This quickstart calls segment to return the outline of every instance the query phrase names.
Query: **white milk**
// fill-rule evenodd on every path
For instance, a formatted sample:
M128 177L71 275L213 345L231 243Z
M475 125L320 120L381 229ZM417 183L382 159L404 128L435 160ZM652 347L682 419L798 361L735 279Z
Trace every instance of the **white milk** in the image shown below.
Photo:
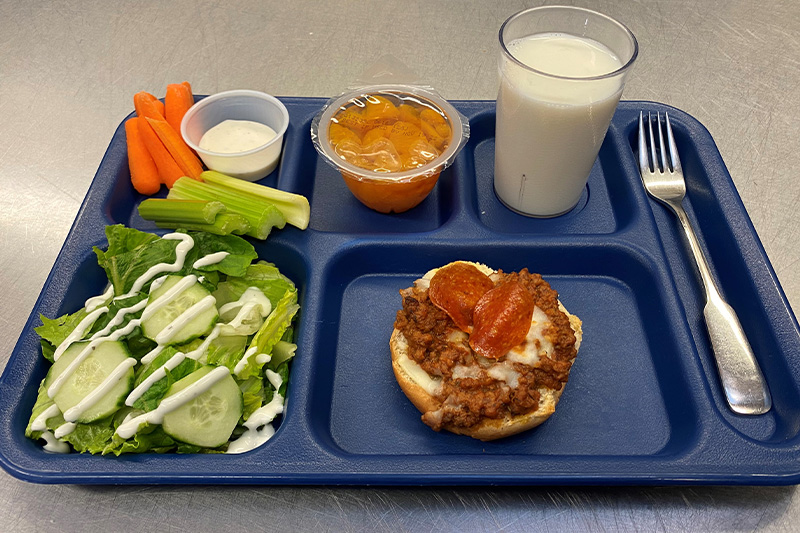
M579 200L622 92L623 75L596 80L578 79L608 74L622 68L622 62L605 46L595 41L566 34L542 33L511 41L507 47L512 56L527 66L544 73L571 78L567 79L544 75L522 67L504 55L500 67L501 80L497 103L497 109L494 186L498 197L511 209L534 216L554 216L570 210Z

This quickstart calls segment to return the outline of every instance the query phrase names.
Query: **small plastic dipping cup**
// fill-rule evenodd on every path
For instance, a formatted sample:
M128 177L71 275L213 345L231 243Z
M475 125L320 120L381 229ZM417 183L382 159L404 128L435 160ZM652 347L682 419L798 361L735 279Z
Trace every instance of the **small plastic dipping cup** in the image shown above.
M527 216L548 217L561 215L571 210L579 201L623 90L626 78L638 54L638 44L633 34L622 24L600 13L577 7L545 6L521 11L508 19L500 28L500 86L497 101L494 186L497 197L510 209Z
M256 181L266 176L276 168L282 151L283 139L289 123L289 117L287 109L277 98L261 92L250 90L233 90L215 94L207 97L194 104L186 113L181 124L181 133L184 140L198 155L209 169L234 177L249 181ZM199 147L200 140L207 131L225 120L243 120L257 122L270 127L276 132L276 136L264 145L243 152L229 153L212 152Z
M348 189L361 203L374 210L384 213L401 213L414 207L424 200L435 186L442 170L451 164L469 137L469 123L449 102L437 94L417 86L395 85L377 85L361 88L332 99L318 114L312 122L311 133L315 147L324 160L339 171ZM377 98L388 100L398 107L405 104L420 111L426 109L443 118L450 130L446 145L435 159L419 167L397 171L376 171L360 167L350 162L340 153L345 144L334 145L331 139L331 125L355 124L354 129L363 128L364 138L358 137L356 149L363 148L368 151L373 144L361 145L362 140L366 140L366 132L378 126L397 127L406 122L406 118L366 117L361 114L371 103L381 102ZM409 126L403 132L410 137L421 132ZM348 111L352 112L349 120L342 116Z

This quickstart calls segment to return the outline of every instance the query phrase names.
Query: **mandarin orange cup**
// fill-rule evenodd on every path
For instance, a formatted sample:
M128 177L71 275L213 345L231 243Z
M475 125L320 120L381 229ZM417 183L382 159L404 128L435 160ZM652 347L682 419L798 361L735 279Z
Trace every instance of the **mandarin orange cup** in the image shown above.
M316 148L326 161L339 170L347 187L358 200L371 209L384 213L402 213L420 204L434 188L443 169L450 165L469 137L468 121L448 102L432 91L415 86L381 85L361 88L333 99L321 110L312 123L311 133Z

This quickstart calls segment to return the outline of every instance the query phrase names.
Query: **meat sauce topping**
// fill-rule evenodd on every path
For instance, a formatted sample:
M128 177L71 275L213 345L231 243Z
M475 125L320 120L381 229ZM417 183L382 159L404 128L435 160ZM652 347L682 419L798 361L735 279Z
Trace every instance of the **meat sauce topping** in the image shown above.
M445 311L433 304L428 296L428 289L416 286L400 291L404 307L397 313L395 328L402 332L408 343L408 356L430 375L442 379L442 388L438 397L443 402L440 411L423 413L422 420L438 432L445 425L467 428L475 425L485 418L501 419L508 415L517 416L535 411L539 405L541 388L560 390L567 381L570 368L576 355L576 340L568 318L559 308L557 292L539 275L524 269L518 272L506 274L500 271L490 276L495 289L508 282L521 285L532 296L536 307L545 313L550 322L543 332L543 336L553 344L552 354L548 356L540 350L538 361L532 365L508 361L502 356L497 360L486 359L470 348L469 338ZM516 373L513 388L507 380L490 376L486 370L497 363L503 363Z

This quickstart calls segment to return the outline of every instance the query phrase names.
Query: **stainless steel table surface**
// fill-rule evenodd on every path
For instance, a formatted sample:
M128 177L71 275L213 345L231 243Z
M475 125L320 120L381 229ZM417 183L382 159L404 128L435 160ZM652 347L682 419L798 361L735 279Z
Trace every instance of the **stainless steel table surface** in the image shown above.
M132 109L132 94L143 89L162 96L168 83L189 80L198 94L245 87L283 96L331 96L342 90L379 56L390 51L449 99L495 99L497 35L502 20L521 8L539 4L534 1L260 1L256 0L140 2L1 0L0 7L0 368L4 367L61 246L117 125ZM525 531L543 529L574 531L800 531L800 496L794 487L514 488L171 487L96 487L36 485L18 481L0 470L0 531L286 531L474 531ZM789 0L583 0L576 3L610 14L627 24L638 37L641 53L622 98L660 101L680 108L699 119L714 137L792 306L800 310L799 228L800 132L800 3Z

